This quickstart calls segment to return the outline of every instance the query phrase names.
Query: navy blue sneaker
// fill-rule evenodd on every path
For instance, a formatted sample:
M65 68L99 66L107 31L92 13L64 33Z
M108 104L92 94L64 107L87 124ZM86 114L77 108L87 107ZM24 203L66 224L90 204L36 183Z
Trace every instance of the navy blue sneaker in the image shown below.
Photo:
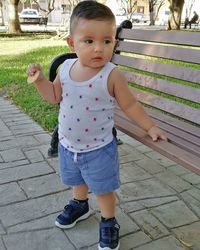
M113 220L101 221L100 224L100 238L98 248L100 250L118 250L120 245L119 240L119 232L120 226L117 222L116 219L111 219Z
M69 203L64 208L63 212L56 218L55 225L60 228L65 229L71 228L74 227L77 222L84 219L88 218L90 214L89 208L88 201L84 202L79 202L75 200L70 200Z

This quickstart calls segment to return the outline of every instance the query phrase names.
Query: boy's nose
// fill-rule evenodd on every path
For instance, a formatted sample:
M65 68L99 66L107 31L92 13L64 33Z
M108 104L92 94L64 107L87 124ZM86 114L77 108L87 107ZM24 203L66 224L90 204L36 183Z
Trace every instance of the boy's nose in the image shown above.
M95 47L95 52L101 52L103 50L103 46L100 44L96 44Z

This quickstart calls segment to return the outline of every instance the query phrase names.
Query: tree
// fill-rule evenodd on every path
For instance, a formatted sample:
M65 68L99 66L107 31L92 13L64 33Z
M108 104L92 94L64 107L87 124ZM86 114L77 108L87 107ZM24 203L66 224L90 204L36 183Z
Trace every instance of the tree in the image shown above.
M4 26L5 25L4 20L3 8L3 4L1 0L0 2L0 25Z
M8 22L8 31L6 32L13 34L22 33L22 31L20 25L18 13L18 5L20 1L21 0L9 0L7 1L8 3L8 13L9 17Z
M160 9L165 2L165 0L149 0L149 5L150 21L150 25L155 25L155 21L158 15Z
M186 18L190 18L191 12L193 6L196 1L197 0L186 0L185 3L185 9L186 11L185 16Z
M181 21L181 17L184 3L184 0L168 0L168 1L170 5L169 4L170 14L168 24L168 30L180 30Z
M55 0L48 0L47 3L47 9L42 8L41 5L40 5L38 0L33 0L29 2L32 2L38 5L39 9L44 12L46 17L51 13L54 9Z
M123 9L125 14L128 14L128 17L131 21L132 17L132 14L137 11L137 0L117 0L118 6L119 6Z

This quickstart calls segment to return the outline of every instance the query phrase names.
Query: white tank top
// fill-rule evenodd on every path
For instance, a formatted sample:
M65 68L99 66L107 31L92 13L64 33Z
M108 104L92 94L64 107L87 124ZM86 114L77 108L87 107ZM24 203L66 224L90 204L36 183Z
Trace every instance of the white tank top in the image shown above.
M67 59L62 65L60 71L60 78L62 90L62 100L60 104L59 119L59 141L64 147L73 152L88 152L104 146L112 141L113 139L112 129L114 125L113 118L113 112L115 105L115 99L109 94L107 86L109 74L117 66L112 63L108 62L96 75L87 81L79 82L73 81L70 76L70 69L77 59Z

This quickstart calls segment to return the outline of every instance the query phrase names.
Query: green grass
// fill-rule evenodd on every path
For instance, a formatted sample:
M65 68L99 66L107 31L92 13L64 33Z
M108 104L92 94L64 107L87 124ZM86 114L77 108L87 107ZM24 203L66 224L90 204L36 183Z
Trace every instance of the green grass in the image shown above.
M32 117L36 121L45 129L51 131L55 126L57 122L58 110L58 105L52 105L43 100L38 93L34 85L27 84L27 78L26 71L29 64L34 63L39 63L42 65L45 75L48 76L48 70L51 60L58 55L69 51L66 42L62 40L52 40L49 35L29 35L31 36L11 37L12 38L4 37L0 37L0 52L1 56L0 65L0 94L3 93L9 96L14 102L18 106L26 113Z

